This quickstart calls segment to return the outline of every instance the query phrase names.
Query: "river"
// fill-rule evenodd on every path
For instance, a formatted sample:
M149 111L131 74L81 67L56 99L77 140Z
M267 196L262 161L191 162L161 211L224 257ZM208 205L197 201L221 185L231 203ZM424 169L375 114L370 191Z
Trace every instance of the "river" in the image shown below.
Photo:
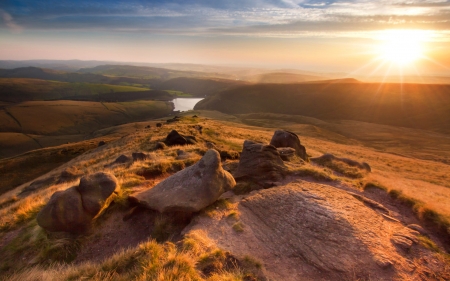
M176 98L172 100L172 101L174 105L174 111L185 111L192 110L197 103L201 100L203 100L203 98Z

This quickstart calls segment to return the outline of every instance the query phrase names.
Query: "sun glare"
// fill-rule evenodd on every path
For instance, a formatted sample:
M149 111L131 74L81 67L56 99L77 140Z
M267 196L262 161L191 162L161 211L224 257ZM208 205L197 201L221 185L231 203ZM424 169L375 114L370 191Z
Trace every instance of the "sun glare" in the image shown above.
M380 35L380 39L382 43L380 46L379 53L381 59L388 62L394 63L398 65L405 65L410 64L424 56L423 55L423 43L426 39L427 33L423 31L413 30L388 30L390 31L385 31Z

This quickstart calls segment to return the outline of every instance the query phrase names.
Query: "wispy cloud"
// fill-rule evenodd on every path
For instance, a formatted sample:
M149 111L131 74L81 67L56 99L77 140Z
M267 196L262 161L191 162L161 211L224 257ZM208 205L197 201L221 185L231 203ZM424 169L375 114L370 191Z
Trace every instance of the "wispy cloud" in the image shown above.
M71 30L105 30L113 32L132 31L167 34L235 35L244 36L271 36L280 37L325 35L332 36L346 36L360 32L391 28L409 28L434 29L446 34L450 31L450 1L436 0L425 1L409 0L379 0L375 1L363 0L186 0L140 0L120 1L116 0L42 1L20 0L16 1L6 0L0 4L0 14L9 29L17 30L22 26L28 29L52 30L56 29Z
M21 32L23 28L16 23L11 15L3 10L4 9L0 9L0 16L2 19L6 27L12 31L13 32Z

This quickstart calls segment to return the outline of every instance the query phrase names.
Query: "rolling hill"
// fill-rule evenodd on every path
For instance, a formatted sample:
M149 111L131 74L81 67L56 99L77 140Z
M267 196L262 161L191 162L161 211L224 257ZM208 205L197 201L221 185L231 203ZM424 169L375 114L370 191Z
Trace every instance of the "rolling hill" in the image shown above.
M450 132L450 85L418 84L391 84L369 83L304 83L300 84L264 84L243 86L228 90L207 98L198 103L195 108L199 109L216 110L231 114L239 114L261 112L302 115L325 120L353 120L380 124L446 132Z
M35 100L50 100L63 99L69 97L75 97L79 96L88 97L97 96L101 94L106 94L122 92L140 92L148 90L148 89L138 87L102 84L98 84L82 82L73 83L27 78L0 78L0 101L9 102L17 102Z

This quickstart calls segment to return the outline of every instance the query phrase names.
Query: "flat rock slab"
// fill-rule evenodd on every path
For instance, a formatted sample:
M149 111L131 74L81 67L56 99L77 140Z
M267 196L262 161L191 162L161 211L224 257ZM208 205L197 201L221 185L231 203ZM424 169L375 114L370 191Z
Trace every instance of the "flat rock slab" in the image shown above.
M403 250L396 248L394 234L403 233L406 228L398 222L387 221L378 213L346 192L331 186L302 181L295 181L284 186L256 191L238 203L239 220L243 228L242 232L233 231L231 220L225 216L221 218L199 217L184 232L203 230L207 236L216 242L217 246L237 256L249 255L261 260L267 270L268 277L274 280L352 280L356 279L391 280L399 274L407 272L407 258Z
M135 201L148 208L162 212L186 212L188 213L197 212L215 202L222 194L235 186L235 181L231 174L222 169L219 153L212 149L207 151L203 157L195 164L169 177L152 188L148 190L131 195L130 200Z

